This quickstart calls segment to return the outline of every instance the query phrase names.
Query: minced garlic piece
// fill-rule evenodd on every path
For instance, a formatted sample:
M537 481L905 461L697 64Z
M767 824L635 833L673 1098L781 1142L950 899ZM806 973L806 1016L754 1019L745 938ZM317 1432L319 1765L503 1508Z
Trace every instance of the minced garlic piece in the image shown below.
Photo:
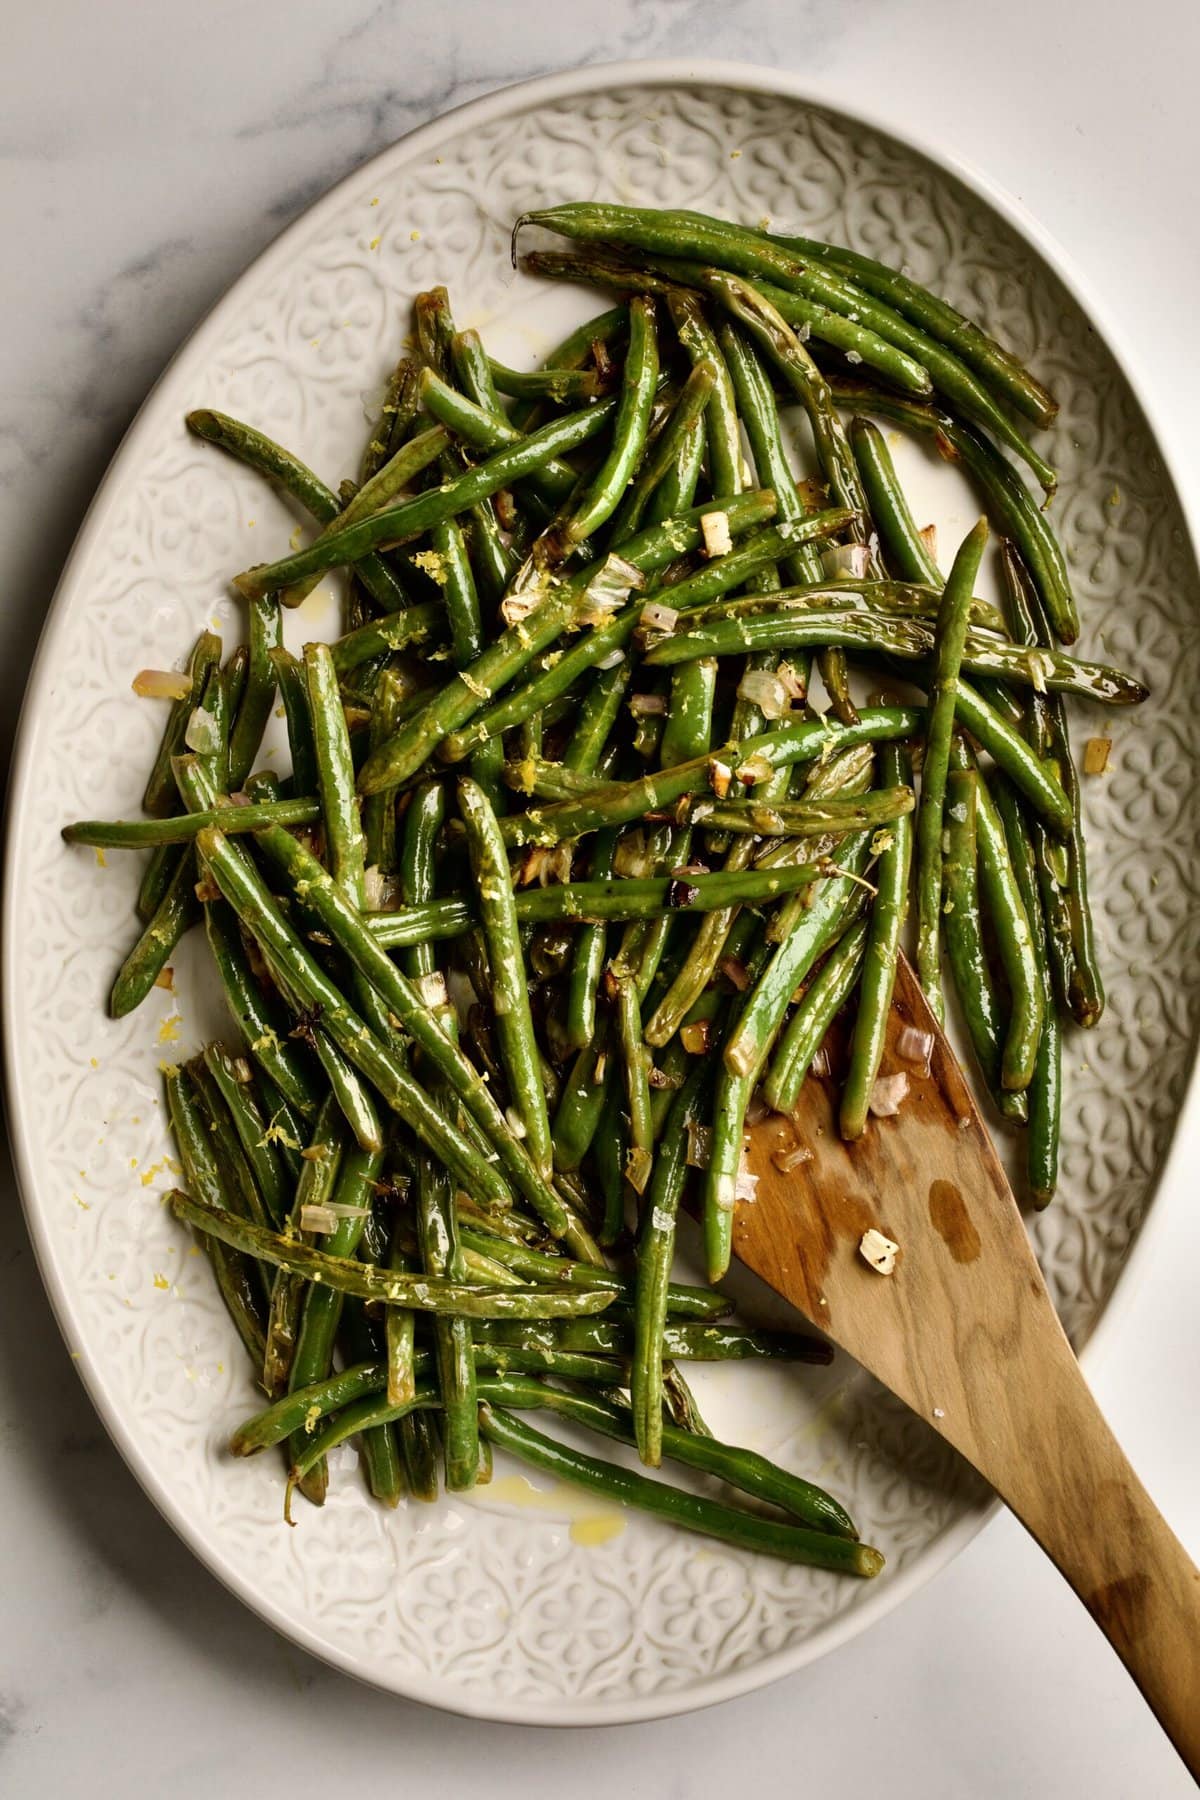
M700 521L704 552L710 558L727 554L733 549L728 514L722 511L703 514Z
M859 1253L876 1272L882 1275L890 1275L894 1272L900 1247L875 1228L871 1227L865 1232L859 1244Z

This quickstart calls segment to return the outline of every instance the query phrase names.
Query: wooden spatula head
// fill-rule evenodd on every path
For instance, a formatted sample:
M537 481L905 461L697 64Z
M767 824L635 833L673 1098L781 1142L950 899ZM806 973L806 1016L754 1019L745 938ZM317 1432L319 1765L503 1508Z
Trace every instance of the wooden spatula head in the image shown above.
M872 1118L858 1142L841 1141L834 1084L809 1076L791 1117L769 1116L751 1129L749 1157L756 1197L738 1203L733 1248L742 1259L973 1462L1050 1554L1126 1663L1195 1777L1200 1781L1200 1574L1147 1496L1096 1406L1053 1309L1009 1184L953 1052L932 1016L909 963L901 959L882 1072L907 1076L907 1090L894 1116ZM900 1247L893 1273L879 1274L861 1254L862 1238L872 1227Z
M894 1117L873 1117L859 1140L846 1144L839 1134L835 1083L809 1076L792 1116L769 1115L751 1131L749 1157L757 1185L755 1198L738 1204L733 1242L737 1255L981 1467L974 1381L977 1370L1000 1369L1030 1332L1067 1348L1007 1179L959 1064L931 1013L910 965L901 958L881 1074L903 1076L908 1085ZM894 1274L879 1275L859 1250L864 1235L873 1228L900 1247Z

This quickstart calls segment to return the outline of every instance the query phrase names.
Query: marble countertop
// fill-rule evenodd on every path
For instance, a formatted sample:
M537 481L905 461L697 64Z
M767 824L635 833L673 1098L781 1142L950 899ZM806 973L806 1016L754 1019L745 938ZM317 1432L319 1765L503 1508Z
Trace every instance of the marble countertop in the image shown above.
M1200 279L1191 187L1200 14L1183 0L1143 0L1135 20L1114 0L1010 0L999 20L951 0L574 0L459 0L428 10L390 0L259 0L259 4L63 0L9 22L0 74L0 217L10 260L1 351L0 512L6 556L0 608L0 750L6 757L29 659L61 565L95 485L144 394L181 338L276 231L336 179L406 130L456 103L529 74L628 57L727 56L802 72L815 90L937 142L1005 184L1054 234L1103 303L1152 406L1186 498L1200 477L1194 434L1200 372L1187 352ZM6 1521L5 1622L0 1658L0 1794L203 1800L231 1786L296 1797L422 1785L453 1796L484 1784L490 1793L714 1795L752 1771L758 1792L792 1790L978 1800L1034 1793L1105 1800L1193 1791L1116 1660L1047 1563L1008 1516L998 1519L950 1569L866 1636L788 1681L701 1715L647 1726L557 1735L454 1719L363 1689L292 1648L238 1605L177 1542L120 1462L79 1387L45 1301L6 1170L0 1220L0 1516ZM1200 1440L1192 1398L1200 1341L1194 1290L1200 1251L1197 1170L1177 1160L1156 1203L1164 1219L1119 1331L1091 1375L1113 1423L1179 1535L1200 1555Z

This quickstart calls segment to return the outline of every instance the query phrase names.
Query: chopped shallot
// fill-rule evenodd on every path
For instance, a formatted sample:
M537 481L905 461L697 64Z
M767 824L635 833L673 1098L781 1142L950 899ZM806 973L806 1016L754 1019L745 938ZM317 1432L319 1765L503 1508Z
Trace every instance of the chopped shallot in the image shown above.
M737 1174L734 1192L734 1200L752 1202L756 1200L759 1176L751 1172L743 1154Z
M687 1149L686 1158L687 1166L699 1169L707 1168L711 1157L712 1129L689 1119L687 1126Z
M668 699L665 693L639 693L631 696L628 703L631 714L638 718L667 715L668 709Z
M700 521L704 552L709 558L726 555L733 549L728 514L722 511L703 514Z
M823 571L830 580L845 578L860 580L866 578L869 567L870 554L867 545L863 543L850 544L833 546L822 552L820 558Z
M729 765L717 759L713 759L709 766L709 781L711 789L718 799L724 799L728 794L732 778L732 772Z
M766 756L755 753L740 764L737 772L739 781L748 788L768 779L774 772L774 766Z
M777 1170L782 1173L789 1173L803 1164L813 1160L813 1153L806 1145L795 1144L788 1149L778 1148L772 1154L772 1161Z
M901 1059L922 1069L928 1074L930 1060L935 1041L934 1034L913 1025L904 1025L897 1035L895 1047L896 1053Z
M431 1010L437 1010L448 1006L449 997L444 975L438 971L434 971L416 978L414 985L423 1004Z
M669 634L674 632L678 623L679 613L676 609L659 603L649 602L642 607L639 617L639 628L644 631Z
M302 1231L327 1234L336 1229L337 1217L331 1206L320 1204L309 1204L301 1207L300 1211L299 1226Z
M1085 747L1083 761L1083 771L1085 775L1100 775L1107 771L1112 744L1112 739L1106 736L1087 740Z
M737 696L758 708L767 719L779 719L788 712L790 703L788 691L784 683L776 673L763 669L748 669L738 684Z
M860 1242L859 1251L866 1262L881 1275L890 1275L894 1272L900 1247L873 1226L865 1232Z
M644 1148L636 1147L630 1150L625 1166L625 1177L636 1193L640 1194L644 1192L652 1170L653 1160L651 1153Z
M144 669L135 676L131 685L135 693L142 697L176 700L185 698L190 694L192 685L191 677L187 672Z
M872 1088L869 1103L869 1112L876 1117L890 1117L897 1114L908 1091L909 1079L906 1073L900 1072L886 1076L877 1076Z

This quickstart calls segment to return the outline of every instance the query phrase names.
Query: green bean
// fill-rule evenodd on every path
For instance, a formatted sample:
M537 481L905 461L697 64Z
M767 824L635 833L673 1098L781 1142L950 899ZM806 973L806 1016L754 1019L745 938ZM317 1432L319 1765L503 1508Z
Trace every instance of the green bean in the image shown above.
M734 904L765 905L810 883L825 871L822 862L815 861L767 870L720 871L709 874L615 879L604 881L572 883L523 890L514 897L519 922L554 920L654 920L664 914L707 912ZM878 808L880 816L890 817L903 802L890 801ZM384 941L388 934L376 934L376 942Z
M871 1096L881 1059L892 1002L900 940L907 912L913 834L911 819L900 816L890 828L879 850L875 871L877 893L873 904L861 975L858 1007L853 1032L849 1066L840 1102L839 1121L842 1138L850 1142L861 1136L866 1126ZM889 743L879 751L880 777L885 784L901 783L911 773L902 747Z
M570 400L595 398L605 390L597 370L546 367L533 371L516 371L489 357L485 359L495 388L510 397L548 399L559 406Z
M366 1151L382 1147L383 1133L368 1084L334 1041L321 1029L312 1027L310 1040L344 1118L357 1144ZM302 1011L302 1002L285 989L294 1006ZM279 984L280 972L273 969Z
M692 438L703 439L703 418L719 373L714 363L704 360L694 365L662 429L650 445L641 465L631 479L612 521L612 544L616 545L636 531L652 497L670 470L686 441ZM679 509L678 497L675 505L668 504L666 516Z
M310 550L376 516L419 474L440 459L450 439L444 427L434 425L403 442L367 485L358 489L323 528ZM319 581L323 568L317 568L301 578L288 582L275 591L281 605L290 608L299 606Z
M730 371L758 479L775 492L780 525L794 524L804 519L806 508L801 500L783 441L780 421L770 381L752 343L735 327L727 323L720 332L720 345ZM803 544L783 558L781 565L787 580L799 583L820 577L820 562ZM848 522L854 517L852 508Z
M574 329L546 355L541 366L558 370L579 368L591 360L595 363L597 346L605 348L628 332L628 315L626 306L621 304L586 321ZM513 421L526 430L527 421L523 414L524 403L519 401L513 412Z
M302 1388L298 1387L281 1396L269 1406L245 1421L234 1432L229 1443L230 1454L243 1457L257 1455L301 1430L311 1435L319 1419L383 1388L386 1377L385 1369L380 1362L366 1361L348 1367ZM422 1353L422 1374L428 1373L432 1360L428 1353Z
M487 943L492 974L494 1011L509 1088L524 1131L524 1139L536 1167L546 1174L553 1165L549 1115L537 1067L536 1044L506 850L498 822L485 794L473 780L465 777L458 789L459 809L466 831L482 926Z
M419 913L432 909L422 904L432 901L435 890L434 874L437 845L445 820L445 789L441 783L430 780L422 783L412 792L403 822L399 868L401 889L410 908ZM407 975L414 980L434 973L436 965L429 932L423 928L412 940L402 961ZM363 971L378 982L381 970L375 965ZM280 844L281 853L287 848Z
M835 855L829 877L817 886L814 900L791 935L775 951L760 981L750 991L739 1021L724 1045L723 1066L734 1076L758 1076L793 995L822 951L833 941L852 893L862 891L857 880L868 855L868 834L862 833L848 837Z
M257 1378L261 1378L266 1337L262 1306L263 1287L262 1272L253 1259L199 1230L197 1236L210 1261L221 1296L254 1366ZM177 1068L167 1074L166 1089L170 1125L187 1182L206 1200L223 1207L229 1198L186 1072Z
M924 397L933 390L930 375L918 360L877 331L858 322L858 311L838 312L802 295L760 282L755 286L736 277L728 267L714 268L687 258L688 245L680 244L677 257L654 256L623 246L620 260L591 246L576 254L536 252L523 259L526 269L543 277L583 280L633 291L672 294L675 283L726 299L728 288L733 286L766 301L805 337L813 335L839 350L853 362L865 364L904 391Z
M340 676L346 674L377 656L399 650L414 644L423 645L442 636L446 619L446 607L436 602L421 602L368 622L336 639L329 647L334 666Z
M191 432L217 445L266 476L297 501L324 527L332 523L341 511L340 499L300 461L255 429L210 408L190 412L184 421ZM405 604L404 592L391 569L373 553L360 559L355 572L385 612L395 611Z
M608 1286L616 1288L621 1301L633 1302L636 1283L629 1278L592 1265L545 1253L498 1236L481 1223L479 1228L464 1224L459 1228L464 1247L492 1258L518 1276L536 1282L548 1281L589 1288ZM732 1302L723 1295L709 1288L668 1282L665 1291L666 1314L673 1318L713 1320L724 1318L732 1309Z
M1074 803L1065 790L1052 763L1042 761L1020 734L1002 716L989 706L982 695L967 681L960 679L956 699L956 718L1015 783L1042 820L1059 836L1071 831L1074 818Z
M802 800L823 803L831 799L862 797L868 793L875 778L875 754L867 747L860 747L816 767L811 773L802 792ZM812 895L802 890L793 894L773 912L765 927L768 944L782 943L787 939L811 904ZM802 847L791 841L783 840L769 845L755 860L755 867L775 870L793 865ZM802 846L810 860L814 855L829 857L838 847L839 838L828 834Z
M848 436L867 498L870 516L878 532L884 559L893 574L905 581L921 583L940 590L942 583L941 573L911 514L883 435L874 423L862 417L854 417L850 423Z
M447 289L441 285L415 295L414 312L419 348L427 363L442 375L448 370L455 327L450 309Z
M252 1220L266 1213L228 1120L219 1093L214 1096L199 1084L207 1073L202 1065L168 1069L165 1078L169 1117L187 1182L206 1203Z
M1013 872L1030 926L1041 991L1047 996L1033 1075L1027 1092L1029 1124L1026 1146L1026 1165L1031 1195L1039 1210L1049 1204L1056 1189L1061 1112L1061 1078L1062 1034L1058 1013L1052 1001L1046 932L1039 892L1036 859L1019 798L1013 786L1001 775L993 781L993 802L1002 821Z
M663 1334L664 1355L680 1361L783 1360L825 1365L832 1361L832 1348L824 1340L800 1333L750 1330L720 1322L668 1321ZM541 1324L493 1319L479 1322L475 1332L480 1345L525 1345L574 1353L610 1355L627 1359L632 1353L632 1334L629 1322L609 1319L583 1318Z
M607 932L603 922L586 923L576 937L567 992L565 1031L566 1042L572 1049L579 1050L593 1041L596 1029L596 991L603 969L606 954ZM619 832L615 829L597 833L593 846L589 873L593 883L610 883Z
M624 783L614 783L596 795L529 810L501 821L502 833L509 844L556 844L608 825L622 824L671 807L687 795L700 793L710 786L715 764L720 763L736 772L747 765L765 775L775 768L824 757L858 744L911 736L923 720L919 708L863 708L859 723L851 727L808 719L790 722L776 731L729 744L710 755Z
M225 1103L246 1159L252 1171L257 1190L265 1204L267 1222L280 1227L286 1219L290 1202L288 1172L279 1153L277 1142L269 1135L270 1127L251 1088L249 1066L233 1057L222 1044L214 1042L206 1046L203 1054L204 1062Z
M270 652L286 717L294 785L303 795L316 795L317 779L313 729L306 674L303 663L285 649L278 648Z
M125 960L114 981L109 998L109 1014L114 1020L124 1017L138 1006L154 986L174 946L200 915L195 894L196 871L191 855L184 855L177 864L158 907Z
M249 633L247 674L236 718L230 734L229 756L230 760L229 785L231 790L239 791L250 772L275 702L276 676L269 652L282 644L280 608L277 601L268 596L249 602Z
M446 1162L461 1183L480 1201L504 1206L512 1202L508 1183L444 1117L390 1047L367 1029L288 925L255 870L219 832L207 832L198 841L201 855L222 892L266 954L282 965L310 1008L320 1008L321 1029L333 1039L347 1059L375 1086L388 1104L432 1151Z
M411 541L444 518L453 517L542 465L550 458L574 450L601 430L609 416L608 402L599 401L580 411L555 420L453 480L385 508L371 516L321 536L311 545L271 564L256 565L235 578L235 585L247 598L280 590L334 567L359 563L366 553L379 547Z
M638 1451L643 1463L656 1468L661 1463L663 1442L663 1336L667 1318L670 1269L674 1258L676 1215L686 1176L690 1136L707 1096L709 1071L703 1066L693 1071L674 1098L655 1160L637 1241L637 1267L634 1309L634 1342L631 1369L632 1418Z
M582 774L589 773L597 767L617 719L632 675L632 665L624 656L620 663L597 672L579 706L572 734L563 752L562 765L564 769Z
M754 1452L722 1443L706 1432L696 1433L660 1420L661 1450L672 1460L699 1469L784 1510L814 1529L852 1540L857 1537L853 1522L843 1508L820 1488ZM536 1381L501 1378L487 1380L487 1394L519 1410L547 1408L581 1425L624 1443L633 1442L636 1413L622 1404L596 1396L567 1393Z
M837 1012L847 1000L861 974L868 941L869 921L862 917L850 924L829 952L788 1021L773 1054L762 1089L764 1099L776 1112L787 1113L794 1107L813 1060Z
M1032 931L1008 851L1003 825L982 775L978 785L976 818L980 885L993 927L999 959L1005 975L1010 997L1010 1011L1000 1061L1000 1085L1007 1091L1024 1091L1032 1080L1045 1008Z
M904 317L834 271L796 257L781 244L745 228L687 211L661 212L645 209L576 203L529 214L526 219L566 235L672 255L699 257L771 285L771 298L776 288L822 305L865 326L919 361L946 395L983 424L1028 463L1047 492L1053 492L1057 478L969 369L931 337L911 325Z
M465 1319L445 1318L434 1320L434 1336L439 1388L442 1400L446 1490L463 1492L475 1485L479 1462L475 1368L470 1327ZM418 1161L417 1202L418 1237L426 1270L434 1277L459 1277L461 1260L457 1251L452 1192L447 1174L426 1155Z
M682 289L672 289L667 296L667 306L680 342L695 368L703 362L712 363L716 377L705 415L705 424L710 489L716 499L738 494L743 488L741 442L733 384L717 339L696 296Z
M563 653L550 667L541 670L503 699L478 714L466 728L447 734L438 752L446 760L458 760L479 743L508 730L572 686L581 674L627 646L640 624L645 602L639 598L594 628ZM831 534L843 526L848 516L842 510L832 509L755 535L745 545L707 563L703 568L660 591L664 602L677 610L689 610L745 581L749 576L810 539ZM732 530L737 528L746 496L728 511ZM628 681L629 671L619 678L614 670L603 670L612 687ZM630 546L623 545L620 553L624 559Z
M291 1393L328 1377L345 1295L335 1288L314 1284L305 1293L288 1374L288 1388ZM340 1215L332 1232L327 1234L322 1248L325 1254L341 1258L353 1257L363 1230L361 1210L367 1206L382 1167L382 1150L367 1151L351 1146L343 1155L332 1194L335 1205L358 1210ZM306 1424L301 1424L292 1435L292 1461L305 1446L309 1433Z
M687 622L686 628L654 641L644 657L649 667L671 666L704 655L728 655L744 651L845 644L906 659L923 660L931 654L933 633L921 618L907 616L886 617L849 610L806 611L790 606L785 606L746 613L740 609L708 623ZM976 631L967 630L961 666L1011 682L1077 693L1113 704L1138 704L1147 697L1147 690L1133 678L1106 665L1087 662L1047 650L1030 651Z
M311 643L304 649L325 840L333 879L360 909L365 903L365 870L364 847L347 732L337 681L337 673L327 644Z
M1052 848L1035 834L1053 969L1065 1004L1076 1022L1087 1029L1098 1023L1105 1005L1104 983L1097 958L1088 892L1086 850L1078 803L1078 781L1070 744L1064 706L1059 694L1045 694L1036 710L1039 724L1045 735L1045 745L1072 809L1073 822L1065 837L1063 858L1055 857ZM1049 642L1049 622L1040 593L1031 587L1027 600L1035 630L1043 645ZM1055 946L1062 943L1062 930L1054 928L1062 914L1069 934L1069 955L1054 955Z
M605 1021L599 1021L595 1038L580 1050L564 1083L552 1127L552 1138L556 1171L572 1171L579 1168L596 1135L606 1100L604 1066L599 1059L606 1054L607 1031Z
M390 1425L365 1428L359 1439L359 1452L369 1491L386 1506L395 1508L406 1491L415 1499L426 1498L420 1484L426 1473L436 1498L436 1465L431 1445L427 1468L415 1466L413 1457L406 1453L402 1429L395 1433ZM344 1305L339 1336L339 1352L344 1361L351 1363L378 1360L380 1332L360 1302L350 1300ZM389 1318L395 1309L388 1309Z
M757 286L728 271L689 263L676 265L715 297L777 367L807 414L820 467L834 500L865 522L866 504L858 473L826 380L792 328ZM897 368L908 359L895 358Z
M245 806L228 806L201 813L181 814L161 819L130 821L81 821L63 828L62 835L66 842L108 848L137 848L188 843L206 826L215 826L230 834L246 831L257 831L270 824L289 826L314 822L319 817L320 807L313 799L296 799Z
M221 900L205 905L206 935L234 1018L243 1035L248 1051L288 1104L306 1118L316 1111L318 1095L314 1074L306 1056L288 1041L289 1024L282 1011L272 1002L254 976L245 955L234 911Z
M317 1116L297 1180L284 1237L310 1245L314 1238L301 1229L306 1208L326 1205L332 1196L346 1146L346 1132L335 1097L327 1095ZM262 1383L272 1397L286 1388L307 1285L303 1274L277 1267L273 1273ZM310 1497L319 1504L325 1489L320 1477L314 1481Z
M889 824L905 817L914 810L912 788L896 784L862 796L836 796L816 801L762 803L755 801L696 801L689 814L693 822L726 831L783 837L808 836L849 831ZM712 876L709 881L730 881L730 876Z
M287 1394L242 1423L233 1434L228 1445L231 1454L245 1457L261 1453L301 1429L311 1436L319 1420L369 1396L386 1393L387 1365L379 1359L362 1360L306 1387ZM620 1365L609 1359L536 1348L528 1349L504 1345L479 1347L475 1353L477 1367L502 1373L546 1372L568 1379L604 1385L620 1379ZM435 1370L432 1351L418 1350L414 1362L421 1382L427 1382ZM390 1407L406 1403L388 1399Z
M1058 412L1057 402L1011 353L970 320L903 273L858 252L793 235L773 234L777 241L803 258L818 260L888 304L961 358L989 386L998 390L998 397L1010 401L1038 426L1050 426Z
M220 1048L210 1045L203 1055L189 1061L188 1071L209 1121L210 1142L234 1209L261 1225L273 1228L281 1224L288 1204L277 1167L272 1164L265 1191L259 1182L258 1168L263 1159L254 1145L254 1155L243 1141L243 1128L251 1125L249 1118L239 1124L226 1097L226 1085L233 1089L234 1105L241 1114L241 1094L236 1078L227 1083L217 1078L207 1050Z
M884 1564L881 1554L865 1545L804 1527L776 1523L758 1515L705 1499L562 1445L516 1420L491 1400L481 1406L480 1427L490 1438L537 1467L624 1504L631 1505L717 1539L793 1561L868 1577L877 1574Z
M1026 1095L1003 1090L1000 1083L1000 1058L1004 1026L1001 1002L985 948L978 887L977 820L978 775L973 767L950 768L947 779L946 846L944 864L943 925L951 972L978 1065L1000 1114L1021 1123L1029 1117Z
M493 453L520 446L526 435L510 423L502 412L490 410L452 387L429 368L421 371L420 394L422 405L449 430L472 447ZM553 455L527 477L531 490L553 509L574 491L577 479L572 465ZM616 410L614 402L605 402L606 413Z
M689 610L685 629L703 628L729 620L794 612L800 615L843 611L878 619L885 631L893 618L914 619L919 622L935 619L942 585L940 574L935 586L880 579L841 578L782 589L765 589ZM992 631L1004 628L998 609L976 599L971 608L972 622ZM650 643L659 641L648 634Z
M364 800L361 812L366 867L389 873L396 867L396 796L388 790L382 790ZM394 669L384 669L377 686L370 721L370 747L375 748L397 729L406 694L406 682Z
M653 1141L649 1080L650 1054L642 1039L639 994L632 972L617 972L614 967L617 1036L623 1066L625 1095L630 1127L630 1149L625 1168L626 1179L640 1195L648 1178Z
M416 1314L410 1310L398 1307L388 1307L385 1312L384 1327L387 1377L386 1390L389 1403L398 1405L412 1399L419 1371L415 1340ZM388 1250L388 1267L400 1273L412 1273L417 1266L407 1247L407 1221L398 1214L394 1225ZM410 1445L406 1449L420 1460L422 1447Z
M988 533L986 522L981 519L960 545L944 589L935 636L929 707L922 764L920 801L916 822L917 908L917 968L921 985L934 1016L941 1022L943 1015L940 960L940 931L942 892L942 838L946 779L961 662L967 634L969 604Z
M144 791L142 803L144 811L156 818L166 817L175 808L176 792L170 758L184 747L184 737L192 712L200 703L209 674L219 665L221 654L221 639L211 632L205 630L197 639L189 659L188 670L191 684L188 693L172 702L158 750Z
M646 443L659 368L654 302L638 295L629 304L629 339L610 448L562 531L561 539L565 548L583 543L611 518L641 460Z
M366 485L381 468L408 434L408 430L416 411L417 364L406 355L399 362L388 379L377 427L366 445L360 467L360 485Z
M592 584L606 576L610 592L612 577L605 559L555 587L552 580L539 604L503 632L467 670L460 671L398 735L368 760L359 778L363 792L405 781L417 772L445 737L462 726L524 669L538 652L548 648L574 622ZM652 528L621 546L621 580L626 593L632 583L625 580L625 565L651 574L700 543L703 508L694 508L677 519ZM746 527L772 515L775 497L761 493L742 497L726 510Z
M835 375L830 382L837 405L888 418L934 437L938 452L947 460L961 463L974 479L993 514L998 528L1018 544L1060 642L1072 644L1078 635L1079 625L1064 556L1046 516L1038 507L1014 469L987 438L941 408Z
M455 1281L398 1272L323 1253L305 1242L263 1229L224 1210L193 1199L176 1189L166 1197L175 1216L239 1250L309 1281L322 1283L346 1294L392 1306L478 1318L550 1319L599 1312L615 1298L616 1290L549 1287L495 1289Z

